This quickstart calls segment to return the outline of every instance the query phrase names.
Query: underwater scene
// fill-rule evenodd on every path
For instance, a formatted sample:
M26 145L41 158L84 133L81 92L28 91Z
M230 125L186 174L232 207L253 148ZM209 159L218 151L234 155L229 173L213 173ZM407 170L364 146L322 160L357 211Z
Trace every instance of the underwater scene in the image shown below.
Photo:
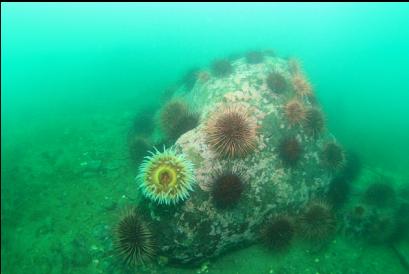
M203 274L401 274L409 272L409 3L1 3L1 274L60 274L135 274Z

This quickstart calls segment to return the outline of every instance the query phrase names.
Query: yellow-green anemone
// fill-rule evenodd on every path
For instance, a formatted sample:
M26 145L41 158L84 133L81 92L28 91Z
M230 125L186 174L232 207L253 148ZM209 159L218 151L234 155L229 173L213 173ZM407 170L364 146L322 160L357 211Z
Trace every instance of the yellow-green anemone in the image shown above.
M193 164L182 154L177 154L174 149L164 149L162 153L155 148L155 152L150 152L152 155L145 157L144 162L140 165L139 173L137 177L137 181L142 192L146 197L161 204L175 204L180 201L186 199L189 195L189 191L192 191L195 183Z

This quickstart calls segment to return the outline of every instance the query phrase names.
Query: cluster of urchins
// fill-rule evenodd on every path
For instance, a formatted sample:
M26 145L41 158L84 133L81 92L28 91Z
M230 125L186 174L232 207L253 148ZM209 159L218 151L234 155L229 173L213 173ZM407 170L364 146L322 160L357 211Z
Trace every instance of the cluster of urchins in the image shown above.
M159 204L175 204L186 199L195 184L194 167L186 157L171 148L160 151L156 150L141 163L137 180L140 188L145 197ZM210 115L205 123L204 132L210 149L221 158L231 159L248 155L257 148L257 122L247 110L237 105L228 105ZM322 242L331 238L337 228L335 215L329 202L311 201L297 217L279 216L266 224L261 234L267 246L277 250L281 250L288 247L297 231L307 239ZM325 121L321 111L316 107L305 107L304 100L315 102L311 86L301 71L298 63L291 58L289 65L292 76L290 82L278 72L272 72L266 76L265 82L272 92L288 98L283 106L283 115L292 126L300 126L305 133L315 138L323 132ZM127 263L131 265L145 262L153 258L156 253L154 238L147 225L135 210L131 210L123 216L117 227L116 247ZM158 118L161 130L166 137L164 144L172 144L184 133L196 127L199 123L200 115L190 110L185 101L173 99L165 103ZM244 189L244 184L240 172L227 171L216 175L211 193L215 207L221 210L229 209L238 202ZM139 114L129 138L130 150L134 160L139 162L153 144L149 141L147 129L152 130L153 119ZM184 79L185 89L190 90L199 81L206 82L212 77L229 77L234 71L231 60L226 59L213 62L211 71L192 70ZM301 142L294 137L286 137L277 146L277 152L286 167L293 168L299 161L303 151ZM344 167L345 157L343 150L338 144L331 142L323 146L321 160L324 166L335 172ZM245 57L249 65L261 63L270 52L249 52ZM142 127L146 131L138 132Z

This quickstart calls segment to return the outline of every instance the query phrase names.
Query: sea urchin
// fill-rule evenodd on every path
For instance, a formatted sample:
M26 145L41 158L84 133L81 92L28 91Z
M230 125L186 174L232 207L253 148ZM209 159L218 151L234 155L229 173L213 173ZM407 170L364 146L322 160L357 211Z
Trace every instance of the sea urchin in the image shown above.
M214 76L219 77L225 77L230 75L233 71L233 67L228 59L221 59L213 62L212 67L212 71Z
M307 97L312 95L312 89L311 85L304 75L303 75L300 73L295 73L292 77L292 81L296 94L302 97L307 96Z
M299 218L299 231L301 235L305 238L309 240L316 240L321 241L327 239L335 233L336 227L336 221L330 207L324 202L318 201L313 201L307 206L305 210Z
M279 94L284 93L287 89L288 87L286 79L280 73L276 72L272 72L267 76L266 81L267 86L274 92Z
M293 222L289 217L284 216L280 216L267 224L262 233L263 242L266 247L273 250L278 251L284 250L290 245L293 238L294 238L295 230Z
M134 209L127 211L116 226L115 233L115 248L118 254L123 257L125 263L132 266L150 261L155 255L155 245L152 234L147 225L140 217Z
M175 204L180 201L186 199L192 189L195 182L194 175L193 164L185 158L184 154L178 154L172 149L166 149L162 152L159 152L155 147L155 152L151 152L151 156L147 156L141 165L137 179L139 186L146 197L161 204Z
M244 184L240 175L231 172L227 172L222 174L217 175L213 184L212 192L212 196L215 206L220 209L224 209L233 207L239 200L244 189Z
M315 108L311 108L306 111L306 119L303 121L304 127L307 133L312 136L316 137L323 132L325 124L325 120L320 110L319 110Z
M324 165L331 169L339 169L344 164L345 158L343 150L338 144L331 142L325 145L323 150L322 153L322 161Z
M197 114L193 112L189 111L187 104L182 101L176 100L172 100L165 105L161 111L160 116L160 125L165 134L170 140L174 141L178 139L181 135L190 130L194 128L198 125L199 118Z
M250 117L246 109L235 107L225 107L212 114L206 126L205 131L209 145L216 152L222 156L232 158L245 155L252 151L256 146L256 134L257 124L255 120Z
M284 163L291 166L296 164L300 158L302 151L302 149L301 145L295 137L291 137L287 138L284 138L280 143L278 147L278 152L280 157Z
M286 117L291 124L299 124L302 122L306 119L306 111L304 105L299 101L294 99L294 100L289 101L284 107L284 109Z

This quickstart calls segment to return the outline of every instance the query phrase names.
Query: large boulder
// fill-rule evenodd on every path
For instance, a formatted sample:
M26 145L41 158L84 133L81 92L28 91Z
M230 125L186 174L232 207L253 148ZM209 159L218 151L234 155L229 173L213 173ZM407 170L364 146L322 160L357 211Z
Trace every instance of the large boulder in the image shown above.
M277 216L296 214L310 201L318 199L323 200L328 187L343 159L343 154L336 151L331 145L337 146L333 136L325 130L323 117L311 87L296 60L288 60L265 54L258 62L250 62L244 57L231 62L231 68L219 74L217 66L207 70L197 71L195 84L188 91L185 85L174 93L173 99L186 102L190 108L200 115L198 126L179 137L174 145L174 149L193 164L196 184L186 199L170 205L162 204L147 198L142 199L138 206L140 211L149 222L158 248L158 254L168 258L169 262L194 265L232 249L241 247L255 242L260 238L260 232L266 222ZM230 157L215 150L208 129L211 120L230 107L239 111L256 124L256 135L253 148L242 155ZM242 188L218 194L219 189L215 185L220 174L237 174L243 184ZM218 204L221 195L231 195L234 203L225 207Z

